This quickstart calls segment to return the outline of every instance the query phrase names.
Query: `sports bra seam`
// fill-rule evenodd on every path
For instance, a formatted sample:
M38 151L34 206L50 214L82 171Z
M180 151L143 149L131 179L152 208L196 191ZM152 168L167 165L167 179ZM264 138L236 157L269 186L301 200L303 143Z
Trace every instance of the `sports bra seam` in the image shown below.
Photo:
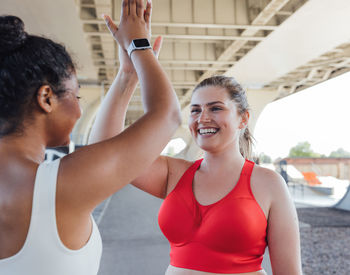
M79 252L83 251L84 248L90 246L90 241L95 233L94 226L93 222L94 223L92 215L90 215L92 230L91 228L91 233L87 242L80 248L76 250L73 249L73 250L69 248L63 243L59 234L57 223L56 207L57 193L57 186L58 174L61 164L61 160L60 158L50 163L41 163L44 165L51 165L50 169L51 168L54 162L59 162L57 169L57 171L55 181L55 188L53 188L55 192L54 202L52 207L51 208L52 212L50 211L53 216L53 224L49 226L53 228L52 236L53 245L54 244L58 246L57 248L61 250L61 249L66 253L74 254L78 254Z
M267 224L267 218L259 203L257 201L252 191L251 186L251 177L255 164L255 163L248 160L246 160L242 170L241 176L240 177L233 189L222 198L216 202L213 203L208 205L201 205L196 199L192 188L191 192L192 196L196 203L202 208L210 209L210 208L215 206L227 200L228 199L248 199L254 201ZM248 192L247 197L240 197L242 196L237 197L233 197L234 191L237 191L239 184L242 188L242 181L247 183L243 186L246 186ZM243 168L246 167L246 163L251 163L253 166L250 172L248 172Z
M209 246L202 242L197 240L189 240L191 241L184 242L184 243L180 245L175 245L177 244L172 243L173 246L178 247L183 247L183 246L191 244L191 243L196 244L200 244L200 245L205 247L209 249L211 251L213 251ZM240 253L242 252L238 252L232 253L233 252L228 252L227 254L235 254ZM225 253L227 252L219 252L221 253ZM264 255L260 255L259 257L263 256ZM252 248L258 247L256 246Z
M88 239L84 245L80 248L75 250L76 249L71 249L66 246L63 242L59 233L57 222L56 206L57 194L58 175L60 166L61 164L61 160L58 166L56 178L55 195L53 208L54 222L53 226L54 228L54 236L55 234L54 240L58 246L58 248L62 250L62 252L72 254L77 254L82 253L90 247L94 237L95 237L96 231L94 227L94 222L92 214L90 214L91 226L91 234L90 234Z
M232 193L233 195L242 185L242 183L240 182L244 181L246 176L249 176L249 172L248 174L245 170L247 169L244 169L249 161L245 159L245 163L244 163L241 171L238 180L235 185L227 194L217 201L213 203L207 205L203 205L198 202L193 191L193 184L194 176L196 175L193 175L191 187L191 193L192 197L195 201L197 205L199 205L200 208L203 208L210 209L210 208L222 203L232 197Z
M57 219L56 222L56 229L57 237L56 239L59 250L60 249L65 253L73 254L76 255L80 253L84 253L88 248L92 246L93 240L97 237L95 236L97 233L95 229L93 217L94 216L90 215L91 225L91 233L86 243L80 248L75 250L76 249L71 249L66 246L62 241L59 235L57 225Z
M202 242L194 240L192 240L184 242L180 245L173 244L173 246L178 247L182 247L186 245L188 245L192 243L195 243L200 244L209 248L209 247L203 244Z

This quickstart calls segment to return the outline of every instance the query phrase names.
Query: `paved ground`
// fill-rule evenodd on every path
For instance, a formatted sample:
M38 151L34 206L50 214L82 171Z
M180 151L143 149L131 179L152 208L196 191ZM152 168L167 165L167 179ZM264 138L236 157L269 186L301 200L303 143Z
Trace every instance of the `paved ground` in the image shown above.
M325 275L331 274L344 275L350 275L350 212L331 208L323 208L303 208L297 209L298 211L299 220L308 225L300 229L301 237L301 249L303 269L304 275L324 274Z
M157 215L159 207L162 201L146 194L131 186L127 186L111 197L111 199L98 208L95 212L96 221L103 214L99 226L103 241L103 253L99 275L110 275L114 274L123 275L135 275L139 274L150 275L164 274L169 262L169 248L167 240L164 238L157 224ZM103 209L107 204L107 208L104 212Z
M290 190L296 204L297 208L300 225L301 249L303 272L304 275L324 274L325 275L333 274L342 275L350 275L350 211L339 210L332 207L338 202L347 190L337 190L333 196L326 196L315 192L305 187L304 190L300 188Z

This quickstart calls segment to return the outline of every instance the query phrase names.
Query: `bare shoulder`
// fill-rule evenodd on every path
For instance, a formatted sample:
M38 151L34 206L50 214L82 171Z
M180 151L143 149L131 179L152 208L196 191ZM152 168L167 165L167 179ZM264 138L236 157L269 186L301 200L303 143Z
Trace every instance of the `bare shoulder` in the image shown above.
M171 157L167 157L169 167L174 173L184 171L188 169L194 162L192 161L188 161L184 159Z
M276 172L268 168L263 167L255 164L251 179L252 183L256 184L261 185L265 188L271 189L271 191L277 188L282 188L286 187L286 184L283 178Z
M177 183L185 172L194 162L179 158L167 157L168 165L169 169L168 176L168 183L167 194L169 194L175 187Z
M251 178L251 186L253 194L259 204L262 208L267 218L271 208L275 203L276 201L285 200L289 196L287 186L283 178L279 174L272 170L267 168L262 167L258 165L255 165Z

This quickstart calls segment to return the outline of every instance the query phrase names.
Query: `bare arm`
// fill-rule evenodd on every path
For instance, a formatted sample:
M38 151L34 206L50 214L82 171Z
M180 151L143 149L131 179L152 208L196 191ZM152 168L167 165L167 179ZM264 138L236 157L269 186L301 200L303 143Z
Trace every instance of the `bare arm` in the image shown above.
M268 221L268 234L267 238L273 274L280 275L301 275L302 273L301 267L300 244L299 228L297 215L295 207L291 198L285 182L279 175L275 174L271 181L273 185L271 189L272 195L272 199Z
M133 51L132 56L132 61L140 83L145 113L141 118L119 135L98 143L85 147L62 159L58 179L57 195L62 198L62 203L67 203L71 209L76 209L80 211L92 211L96 205L134 179L153 163L178 127L180 123L180 110L176 95L165 73L151 50ZM115 36L121 46L125 50L132 40L136 38L147 37L148 34L143 16L143 0L123 0L121 22Z
M125 118L128 105L136 86L138 80L136 72L132 63L125 50L119 47L119 52L120 66L118 74L100 107L89 138L89 144L99 142L110 138L122 132L124 128ZM156 161L141 175L131 183L140 189L153 195L161 198L165 198L167 185L168 171L168 164L167 157L158 157ZM161 48L162 40L159 36L154 43L153 49L157 57ZM106 16L105 20L109 29L112 34L118 29L110 18ZM151 10L149 5L145 13L145 21L150 32L151 24L150 20L151 16Z
M132 62L127 53L123 48L119 46L119 57L120 65L118 73L99 109L89 137L89 144L91 144L105 140L114 136L123 131L124 127L127 108L138 81L137 75ZM150 32L151 5L147 5L144 17L148 31ZM105 16L105 21L112 35L117 30L117 26L112 21L109 16ZM162 37L157 37L154 43L153 50L157 57L158 56L162 43Z
M94 123L89 137L89 144L91 144L108 139L118 134L123 131L124 127L125 120L127 108L136 86L138 80L137 77L136 72L132 73L119 70L117 75L105 97L101 104Z

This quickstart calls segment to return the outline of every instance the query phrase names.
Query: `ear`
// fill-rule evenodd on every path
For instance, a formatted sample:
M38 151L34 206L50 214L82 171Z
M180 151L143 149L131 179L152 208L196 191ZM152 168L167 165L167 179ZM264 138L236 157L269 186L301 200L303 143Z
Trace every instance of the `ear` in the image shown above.
M55 99L55 95L49 85L44 85L40 87L37 93L37 100L38 104L42 110L46 113L48 113L52 112L53 108L53 104Z
M241 115L241 120L240 127L238 128L242 129L246 128L248 124L250 116L250 115L249 111L247 111Z

